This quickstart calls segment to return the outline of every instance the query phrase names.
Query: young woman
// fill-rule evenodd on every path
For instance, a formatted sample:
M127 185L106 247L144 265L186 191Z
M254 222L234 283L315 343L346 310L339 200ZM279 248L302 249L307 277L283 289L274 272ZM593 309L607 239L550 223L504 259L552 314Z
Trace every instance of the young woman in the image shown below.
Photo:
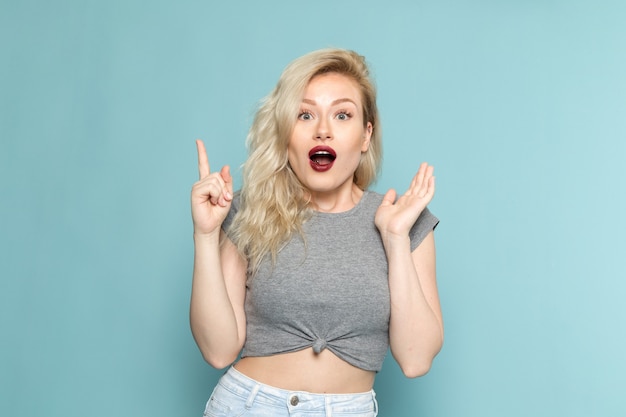
M436 189L432 166L421 164L407 191L399 197L390 189L384 196L367 190L376 177L381 160L382 146L375 91L364 58L349 50L323 49L298 58L286 68L272 93L262 102L248 136L249 157L243 167L243 186L235 194L228 165L212 173L203 142L197 141L200 180L193 187L191 197L195 252L190 318L193 335L206 361L216 368L230 367L215 389L205 409L205 416L289 416L304 412L308 416L375 416L378 411L372 385L389 347L407 378L426 374L443 343L443 323L436 283L434 229L438 221L427 209Z

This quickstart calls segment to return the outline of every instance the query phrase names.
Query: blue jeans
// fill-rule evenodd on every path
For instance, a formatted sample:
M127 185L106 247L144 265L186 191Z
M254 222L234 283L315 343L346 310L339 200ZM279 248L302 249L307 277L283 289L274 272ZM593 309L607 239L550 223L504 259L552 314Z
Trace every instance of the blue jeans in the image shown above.
M311 417L376 417L378 409L374 391L352 394L318 394L280 389L260 383L244 375L231 367L220 379L206 405L203 417L298 417L302 416Z

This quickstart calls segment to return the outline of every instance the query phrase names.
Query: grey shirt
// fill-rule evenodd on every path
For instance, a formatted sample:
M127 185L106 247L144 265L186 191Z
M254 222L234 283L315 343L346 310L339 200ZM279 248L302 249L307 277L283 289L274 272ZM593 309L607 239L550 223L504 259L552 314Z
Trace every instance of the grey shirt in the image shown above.
M374 223L374 216L384 196L367 190L357 205L349 211L340 213L316 213L304 225L305 241L297 234L279 251L275 266L267 256L253 277L248 277L245 302L247 334L242 356L265 356L296 351L311 347L318 353L327 348L341 359L364 370L379 371L389 346L389 330L390 307L387 260L380 235ZM439 220L425 208L410 232L412 251L436 226ZM222 227L227 231L238 208L239 200L236 196L229 214Z

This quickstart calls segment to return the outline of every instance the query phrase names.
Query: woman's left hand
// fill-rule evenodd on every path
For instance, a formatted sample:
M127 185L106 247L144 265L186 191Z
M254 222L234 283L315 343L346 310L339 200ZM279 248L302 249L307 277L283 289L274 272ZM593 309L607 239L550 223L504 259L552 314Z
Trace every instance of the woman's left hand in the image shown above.
M376 212L375 223L385 243L398 238L406 238L411 228L419 216L432 199L435 191L435 178L433 175L434 167L422 162L417 173L414 177L408 190L396 200L396 191L391 189L386 193L381 204Z

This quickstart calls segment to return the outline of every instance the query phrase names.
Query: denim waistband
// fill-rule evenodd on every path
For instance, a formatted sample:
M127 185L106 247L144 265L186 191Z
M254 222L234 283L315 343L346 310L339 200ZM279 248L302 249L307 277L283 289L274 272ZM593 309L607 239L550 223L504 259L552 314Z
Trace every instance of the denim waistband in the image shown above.
M352 410L371 408L375 416L378 408L374 390L361 393L337 394L322 394L303 391L293 391L278 388L261 383L241 373L231 366L218 383L225 389L245 401L246 408L250 408L255 403L281 408L286 407L291 411L313 411L324 412L328 416Z

